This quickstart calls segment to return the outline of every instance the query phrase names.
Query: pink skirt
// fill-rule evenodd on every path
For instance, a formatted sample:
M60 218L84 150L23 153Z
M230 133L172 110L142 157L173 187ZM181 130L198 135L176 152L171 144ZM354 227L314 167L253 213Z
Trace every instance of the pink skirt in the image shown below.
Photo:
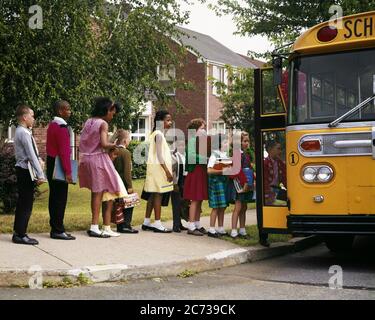
M95 193L104 192L115 193L119 193L121 189L115 173L116 170L108 154L106 153L99 153L101 154L88 155L84 155L80 161L78 170L79 182L81 188L87 188Z
M188 200L197 201L208 200L208 183L207 166L203 165L196 165L193 171L188 173L185 179L184 186L183 198Z

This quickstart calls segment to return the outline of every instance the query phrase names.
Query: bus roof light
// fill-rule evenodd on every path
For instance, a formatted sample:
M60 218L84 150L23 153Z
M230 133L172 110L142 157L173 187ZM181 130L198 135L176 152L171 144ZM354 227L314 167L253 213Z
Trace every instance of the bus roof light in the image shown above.
M321 151L321 144L320 140L305 140L307 141L303 141L300 146L303 151Z
M329 26L325 26L318 31L317 37L319 41L324 42L329 42L333 40L337 37L338 33L338 32L337 28Z

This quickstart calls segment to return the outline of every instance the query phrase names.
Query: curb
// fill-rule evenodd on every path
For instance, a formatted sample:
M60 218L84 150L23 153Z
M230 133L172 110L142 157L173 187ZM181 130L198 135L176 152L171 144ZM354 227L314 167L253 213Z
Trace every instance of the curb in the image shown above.
M208 271L237 265L249 262L253 262L267 259L303 250L315 245L321 242L321 238L314 236L303 238L293 238L289 242L275 243L268 248L263 247L259 245L253 247L232 249L208 255L202 258L177 262L157 264L153 265L125 265L121 264L97 266L91 266L67 270L37 270L33 271L18 269L13 270L6 269L0 270L0 287L22 287L29 286L29 282L36 283L38 277L37 272L41 275L43 281L61 282L68 278L74 282L82 278L86 279L93 283L121 281L140 279L175 276L185 271L200 272Z

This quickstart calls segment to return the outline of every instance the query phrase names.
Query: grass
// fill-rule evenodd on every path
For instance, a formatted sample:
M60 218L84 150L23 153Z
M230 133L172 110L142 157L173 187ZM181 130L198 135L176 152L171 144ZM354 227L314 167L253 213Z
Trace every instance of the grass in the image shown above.
M252 225L250 226L246 226L246 230L248 235L250 236L249 239L244 239L236 238L238 239L233 239L229 236L225 236L220 239L222 239L244 247L253 246L259 243L259 236L258 229L256 225ZM269 243L281 242L285 242L289 241L292 237L291 235L287 234L270 234L268 238ZM230 233L231 229L226 231Z
M81 272L77 278L78 279L72 280L72 279L68 277L64 277L62 281L50 281L48 280L43 282L43 287L44 289L55 288L71 288L83 286L92 284L93 282L83 274Z
M68 202L64 221L66 230L69 231L86 230L89 228L91 221L90 196L90 191L87 189L80 189L78 185L71 185L69 188ZM28 233L41 233L50 231L48 207L48 199L49 193L48 184L45 184L40 187L41 195L35 200L33 210L28 228ZM0 233L12 233L14 220L14 215L0 214ZM132 225L140 225L143 221L147 202L142 200L140 205L134 208ZM171 200L169 207L162 207L162 221L172 220L172 213ZM133 180L133 187L140 196L143 188L144 180ZM208 202L204 200L202 207L202 215L206 216L210 214L211 210L208 206ZM233 212L233 206L229 206L226 212ZM254 209L254 205L250 204L249 207Z
M185 270L177 275L177 277L182 278L186 278L191 277L199 273L197 271L189 270L187 270L189 269Z

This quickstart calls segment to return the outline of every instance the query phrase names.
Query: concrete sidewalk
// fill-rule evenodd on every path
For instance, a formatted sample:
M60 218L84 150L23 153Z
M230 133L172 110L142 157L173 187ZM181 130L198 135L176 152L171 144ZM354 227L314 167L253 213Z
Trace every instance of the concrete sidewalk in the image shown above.
M94 282L111 281L150 277L158 277L176 275L186 270L199 272L266 258L294 251L295 242L279 244L273 244L270 249L259 246L244 248L223 240L210 238L206 236L200 237L189 235L185 232L179 233L162 234L146 231L141 231L139 226L139 234L124 234L117 238L100 239L88 237L85 231L72 233L78 238L74 241L64 241L50 239L49 234L29 234L38 239L40 244L36 246L17 245L12 243L10 234L0 234L0 286L21 285L27 285L33 269L42 270L44 279L60 281L67 276L75 278L82 274ZM248 210L247 215L247 225L256 224L256 215L255 210ZM203 217L201 221L204 228L209 226L209 217ZM230 213L225 218L225 227L230 229ZM165 225L171 227L171 222L166 222Z

